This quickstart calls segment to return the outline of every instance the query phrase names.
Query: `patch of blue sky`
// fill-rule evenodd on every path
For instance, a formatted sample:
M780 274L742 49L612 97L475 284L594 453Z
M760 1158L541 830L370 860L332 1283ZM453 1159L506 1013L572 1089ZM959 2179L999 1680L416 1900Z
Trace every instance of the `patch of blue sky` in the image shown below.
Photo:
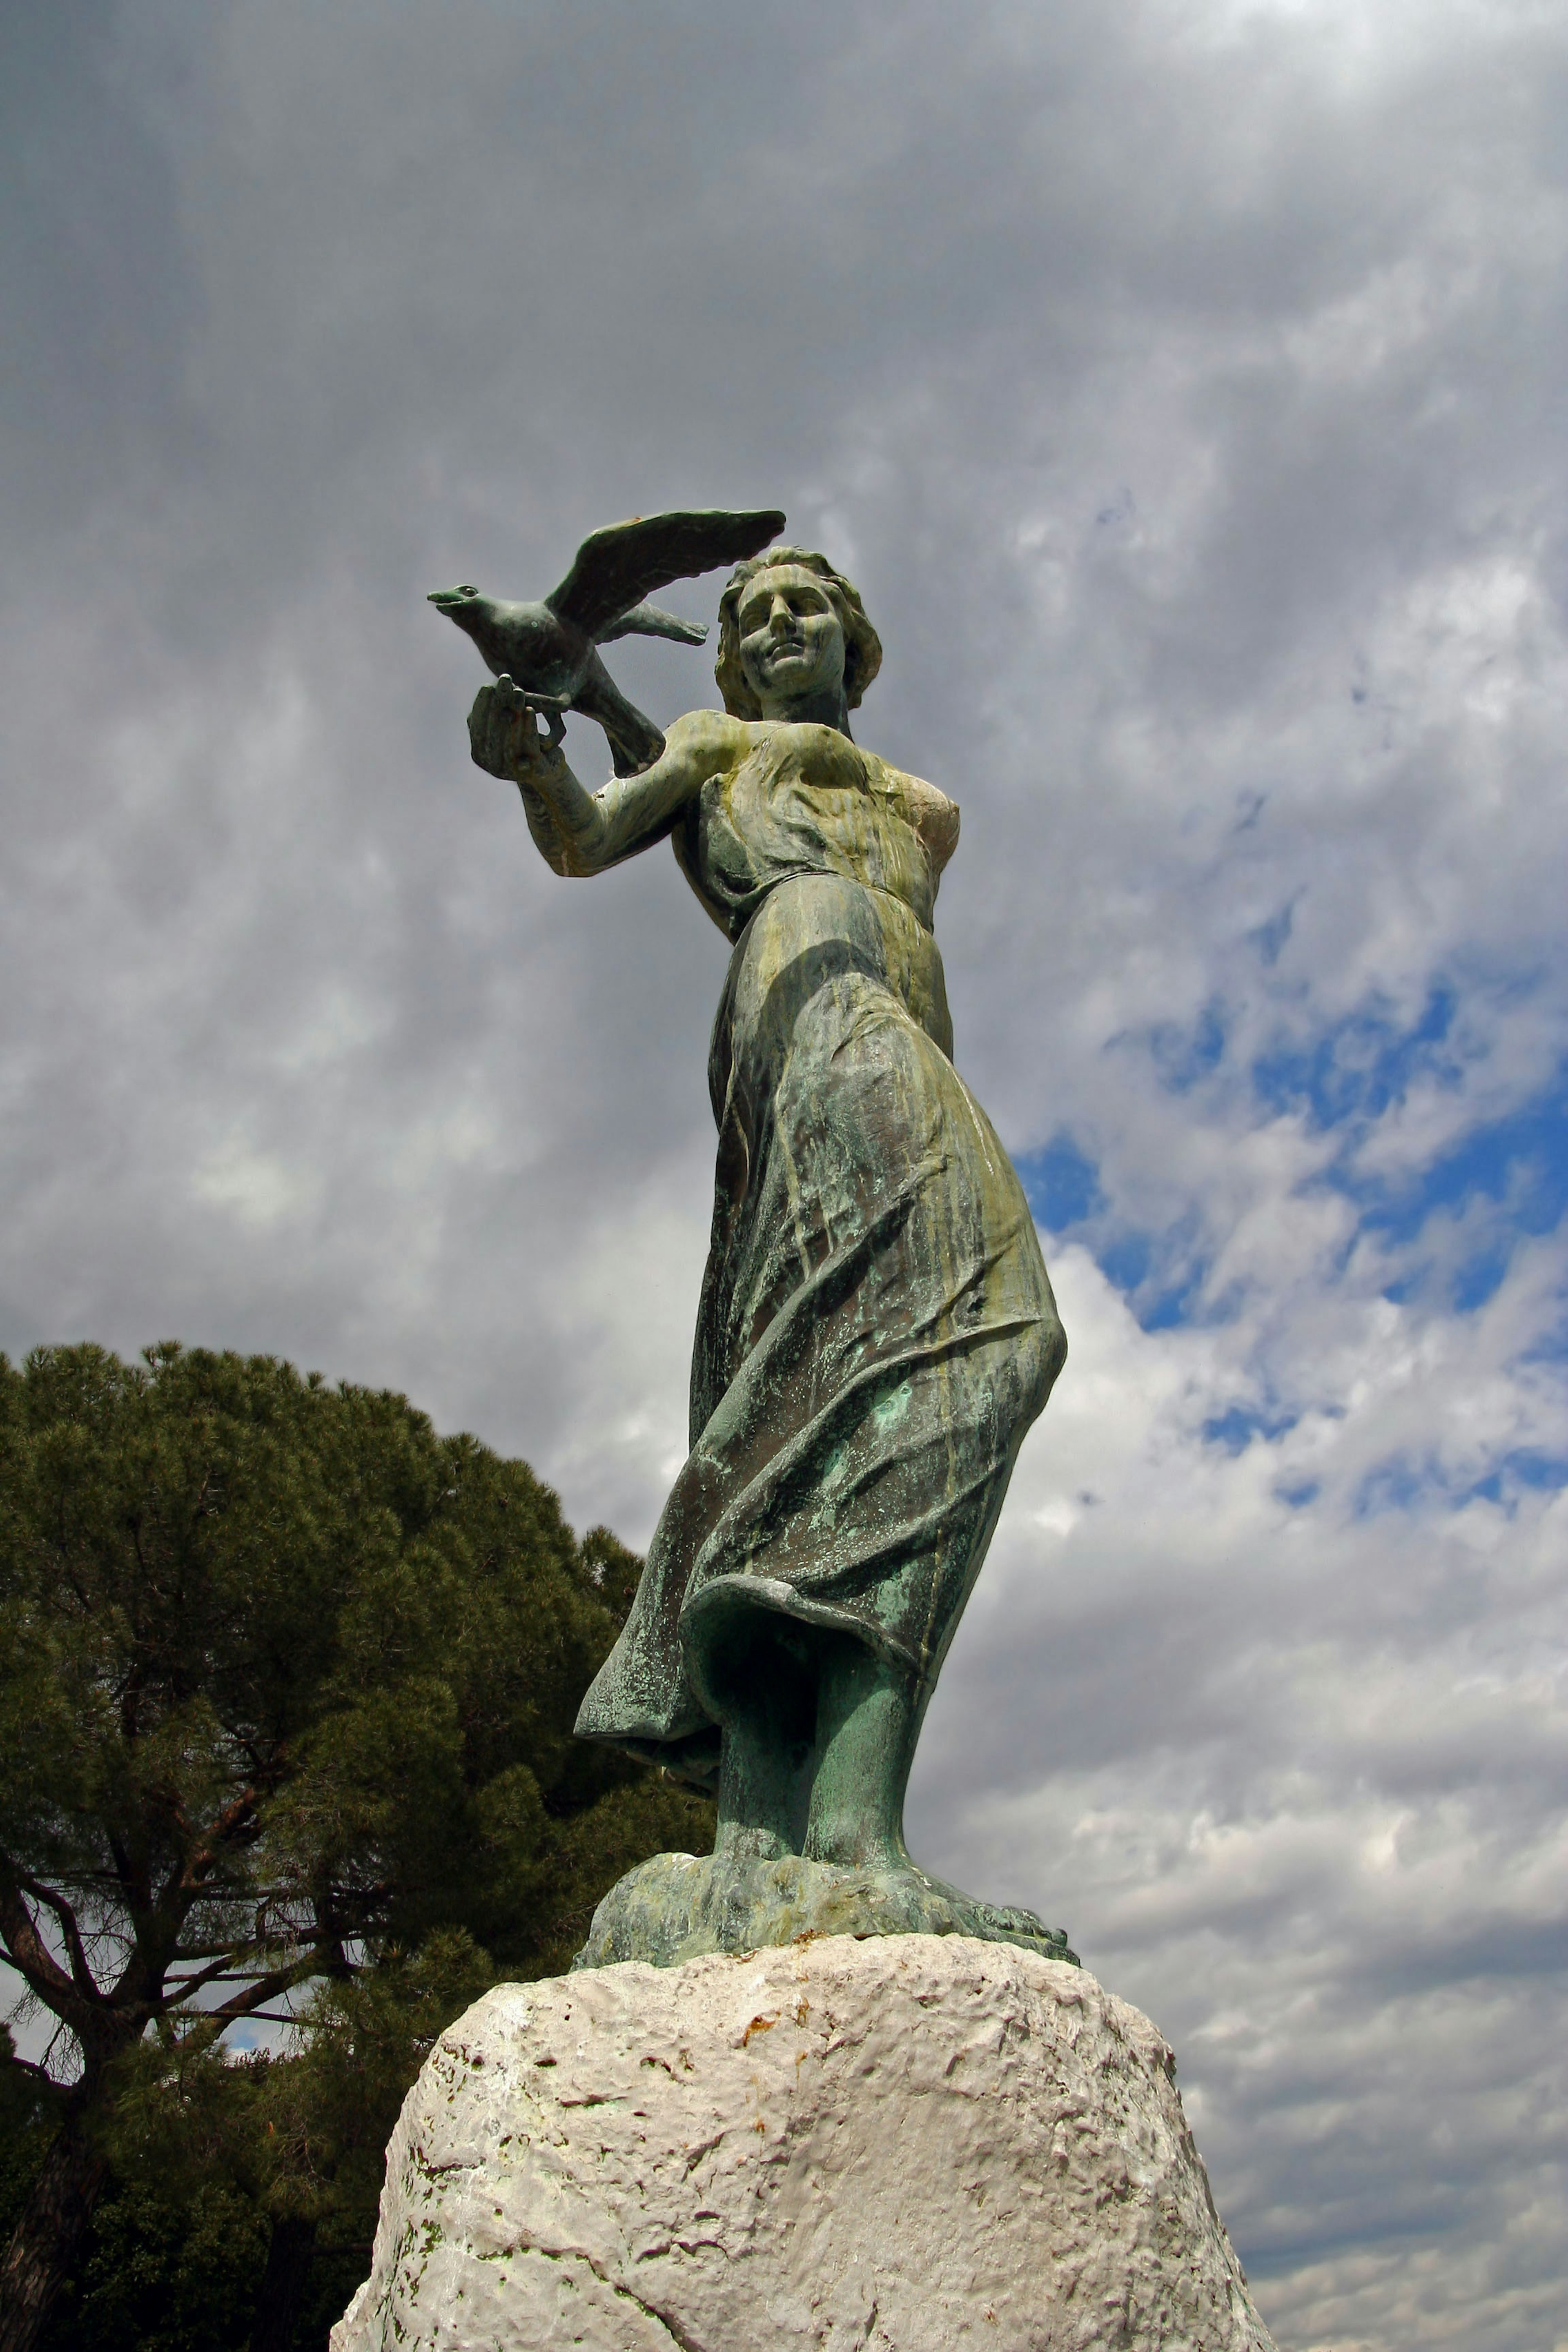
M1557 1365L1568 1360L1568 1295L1559 1297L1557 1314L1551 1323L1537 1332L1528 1346L1519 1353L1516 1361L1521 1367L1532 1364Z
M1226 1319L1225 1310L1211 1304L1199 1311L1211 1263L1205 1258L1187 1258L1173 1278L1156 1270L1154 1280L1147 1280L1140 1292L1132 1294L1131 1302L1142 1327L1148 1331L1177 1328L1196 1321L1212 1322Z
M1209 1262L1191 1255L1192 1224L1187 1217L1165 1233L1142 1233L1133 1225L1121 1225L1093 1246L1102 1275L1122 1293L1145 1331L1175 1331L1179 1324L1192 1322Z
M1507 1507L1516 1505L1523 1492L1558 1492L1568 1484L1568 1458L1527 1447L1510 1451L1482 1477L1465 1489L1460 1500L1485 1499Z
M1259 958L1266 969L1273 969L1292 935L1296 901L1294 898L1273 916L1247 935L1258 950Z
M1282 1046L1254 1060L1251 1074L1254 1089L1262 1105L1274 1115L1303 1114L1315 1130L1374 1120L1403 1099L1417 1077L1456 1088L1464 1080L1466 1063L1450 1043L1458 996L1447 982L1434 985L1416 1022L1402 1028L1386 1007L1373 1002L1333 1024L1313 1042Z
M1345 1144L1323 1180L1355 1203L1361 1229L1394 1248L1408 1248L1439 1212L1457 1217L1489 1202L1498 1213L1476 1220L1475 1245L1466 1259L1441 1271L1451 1306L1463 1314L1483 1307L1503 1282L1520 1239L1554 1232L1568 1211L1568 1071L1559 1069L1550 1085L1507 1114L1475 1125L1415 1171L1368 1173L1356 1150L1370 1129L1419 1083L1458 1092L1475 1063L1454 1034L1461 999L1447 982L1433 985L1416 1020L1401 1025L1384 1003L1365 1004L1308 1044L1293 1045L1258 1057L1250 1072L1256 1097L1268 1112L1301 1114L1317 1132L1342 1129ZM1401 1268L1384 1294L1397 1304L1415 1297L1434 1276L1431 1263Z
M1199 1222L1192 1212L1161 1233L1143 1229L1116 1217L1101 1186L1099 1166L1065 1130L1039 1151L1021 1157L1016 1164L1036 1221L1053 1234L1079 1239L1090 1251L1109 1281L1126 1297L1144 1329L1173 1328L1192 1319L1207 1275L1209 1261L1197 1246Z
M1112 1285L1130 1297L1135 1297L1149 1281L1155 1255L1156 1235L1132 1228L1122 1228L1101 1239L1094 1252L1101 1269Z
M1568 1212L1568 1069L1558 1071L1550 1086L1506 1115L1473 1126L1415 1171L1368 1171L1358 1150L1371 1129L1418 1083L1459 1088L1468 1061L1454 1034L1459 998L1446 982L1431 989L1416 1020L1401 1026L1384 1005L1363 1006L1310 1043L1262 1056L1252 1068L1256 1098L1267 1114L1302 1113L1317 1130L1341 1129L1344 1144L1320 1180L1354 1202L1360 1231L1396 1252L1410 1251L1436 1214L1466 1215L1468 1253L1456 1263L1452 1243L1421 1260L1391 1266L1384 1296L1402 1304L1440 1282L1452 1310L1470 1314L1484 1307L1503 1283L1520 1241L1555 1231ZM1018 1165L1031 1205L1043 1227L1082 1242L1149 1331L1229 1319L1234 1304L1204 1297L1210 1260L1201 1243L1201 1203L1164 1230L1147 1229L1116 1213L1098 1160L1065 1129ZM1147 1049L1163 1085L1177 1094L1189 1092L1224 1060L1228 1032L1221 1012L1211 1004L1193 1024L1160 1026L1134 1040ZM1540 1344L1553 1358L1568 1348L1568 1328ZM1355 1244L1350 1237L1342 1254L1347 1265Z
M1040 1150L1019 1160L1016 1164L1034 1216L1047 1230L1059 1234L1103 1212L1107 1204L1100 1186L1098 1164L1085 1153L1071 1136L1064 1131Z
M1170 1092L1186 1094L1216 1068L1224 1055L1227 1034L1220 1007L1211 1002L1189 1026L1168 1022L1155 1024L1146 1034L1148 1046L1162 1082Z
M1418 1463L1401 1454L1376 1465L1361 1480L1352 1504L1355 1517L1365 1519L1388 1512L1411 1510L1425 1497L1447 1496L1452 1484L1444 1475L1441 1464L1435 1457L1425 1457Z
M1326 1179L1356 1203L1361 1229L1397 1250L1415 1244L1436 1215L1464 1216L1473 1244L1464 1259L1441 1270L1450 1305L1459 1313L1476 1312L1489 1301L1502 1283L1521 1242L1556 1232L1568 1212L1568 1072L1559 1071L1551 1085L1507 1116L1478 1125L1437 1154L1424 1168L1394 1177L1365 1173L1348 1152ZM1433 1278L1433 1264L1406 1265L1384 1293L1397 1304L1414 1297ZM1561 1353L1561 1345L1547 1341L1543 1352Z
M1398 1244L1413 1240L1437 1209L1458 1210L1480 1197L1507 1206L1509 1223L1520 1234L1538 1235L1555 1230L1568 1207L1568 1071L1559 1071L1551 1086L1506 1117L1475 1128L1414 1177L1395 1181L1342 1174L1337 1181L1358 1200L1364 1225Z
M1505 1243L1499 1241L1478 1252L1458 1268L1451 1283L1452 1306L1460 1313L1475 1312L1487 1304L1500 1287L1506 1275L1512 1254Z
M1364 1520L1391 1511L1406 1512L1427 1501L1458 1509L1475 1500L1487 1500L1511 1511L1526 1493L1554 1493L1568 1486L1568 1456L1523 1446L1507 1451L1479 1477L1458 1475L1434 1454L1414 1460L1406 1454L1393 1457L1371 1470L1362 1480L1352 1502L1354 1516Z
M1300 1414L1274 1405L1244 1406L1238 1403L1229 1406L1224 1413L1212 1416L1203 1423L1201 1433L1205 1442L1221 1445L1232 1455L1239 1454L1256 1437L1269 1442L1288 1433L1297 1425Z

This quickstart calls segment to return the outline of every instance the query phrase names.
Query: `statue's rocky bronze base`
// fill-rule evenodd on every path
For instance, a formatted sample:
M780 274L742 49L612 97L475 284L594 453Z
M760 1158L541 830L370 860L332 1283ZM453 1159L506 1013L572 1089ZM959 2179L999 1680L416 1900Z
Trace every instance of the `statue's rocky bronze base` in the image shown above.
M741 1958L712 1954L672 1969L622 1964L492 1990L442 2036L406 2103L391 2144L372 2273L331 2339L340 2352L1271 2352L1184 2117L1168 2047L1150 2022L1078 1969L1013 1947L952 1935L818 1938Z
M601 1901L574 1969L597 1968L636 1959L668 1968L710 1953L741 1954L815 1936L953 1935L1013 1944L1047 1958L1078 1964L1062 1931L1047 1928L1031 1911L981 1903L908 1865L896 1871L837 1866L794 1855L767 1861L668 1853L655 1856L623 1877Z

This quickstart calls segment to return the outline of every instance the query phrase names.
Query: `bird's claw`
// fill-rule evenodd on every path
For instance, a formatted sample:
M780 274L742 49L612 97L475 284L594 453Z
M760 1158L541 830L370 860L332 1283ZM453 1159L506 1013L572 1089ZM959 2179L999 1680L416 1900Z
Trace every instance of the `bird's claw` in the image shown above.
M552 751L558 749L565 737L565 711L570 707L566 698L519 688L510 676L503 673L496 680L496 698L500 704L519 713L528 725L536 743ZM542 716L546 721L545 733L541 737L533 722Z

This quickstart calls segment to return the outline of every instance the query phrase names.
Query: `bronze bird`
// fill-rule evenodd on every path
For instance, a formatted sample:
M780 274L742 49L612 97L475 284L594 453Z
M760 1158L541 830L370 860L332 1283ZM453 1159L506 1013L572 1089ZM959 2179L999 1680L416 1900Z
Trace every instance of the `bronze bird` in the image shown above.
M565 579L541 602L508 602L488 597L470 584L432 593L428 600L471 636L492 674L510 677L532 705L553 716L551 732L563 731L559 715L571 709L599 722L608 738L617 775L637 772L661 756L666 740L658 727L619 692L599 656L597 646L633 633L700 644L708 632L642 601L653 589L755 554L784 530L784 515L778 511L678 510L605 526L584 540Z

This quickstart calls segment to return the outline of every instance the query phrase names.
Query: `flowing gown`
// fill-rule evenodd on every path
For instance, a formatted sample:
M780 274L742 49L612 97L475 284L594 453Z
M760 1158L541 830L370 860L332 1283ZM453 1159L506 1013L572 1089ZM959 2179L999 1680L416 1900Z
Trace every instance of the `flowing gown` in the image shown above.
M994 1129L953 1067L942 966L931 927L939 876L957 840L957 807L825 726L755 725L676 823L673 846L689 882L735 945L712 1033L709 1081L719 1136L712 1228L690 1374L690 1453L663 1510L627 1623L582 1704L578 1734L624 1746L700 1786L712 1785L729 1685L720 1662L752 1633L788 1641L813 1625L855 1637L904 1671L923 1706L989 1544L1022 1437L1044 1404L1066 1349L1028 1205Z

